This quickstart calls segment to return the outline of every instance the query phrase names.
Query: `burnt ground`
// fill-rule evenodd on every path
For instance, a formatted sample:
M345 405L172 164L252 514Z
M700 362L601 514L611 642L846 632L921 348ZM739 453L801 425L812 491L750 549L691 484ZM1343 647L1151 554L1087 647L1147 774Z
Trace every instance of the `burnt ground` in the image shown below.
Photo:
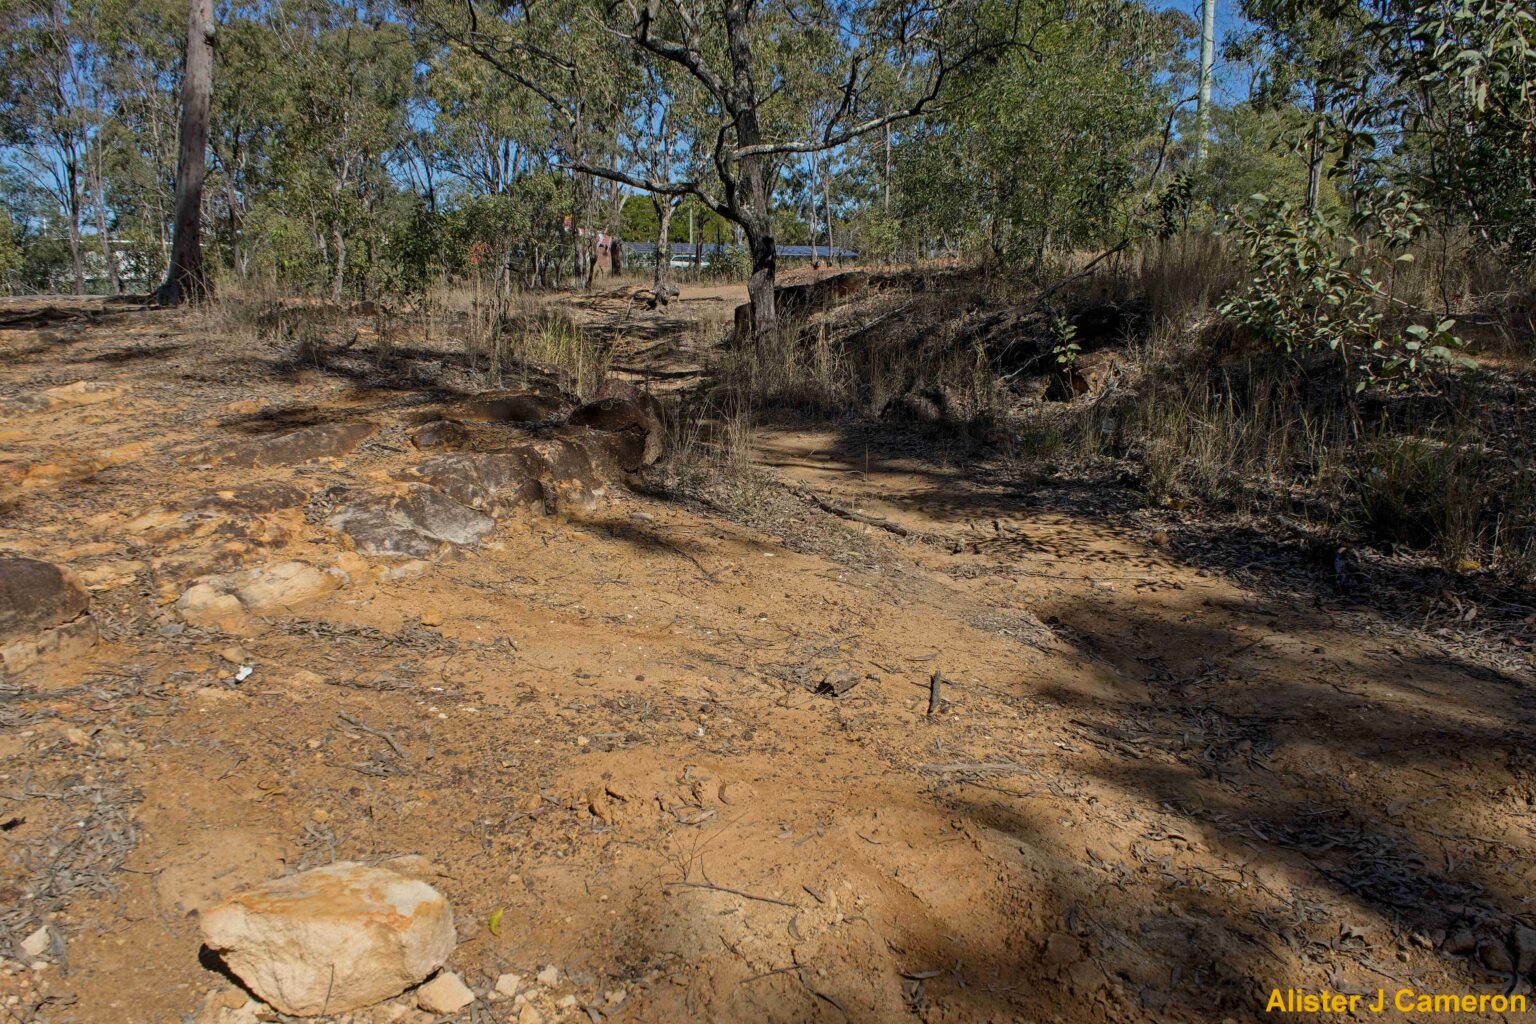
M92 306L0 324L0 449L9 484L0 507L0 550L69 565L88 588L102 640L85 656L33 668L0 687L0 953L46 921L53 962L28 969L12 946L0 982L10 1020L157 1024L182 1019L230 983L199 950L197 912L238 887L325 862L419 855L456 910L460 943L450 965L482 994L500 973L560 968L556 985L531 984L529 1006L545 1021L1236 1021L1260 1018L1271 988L1527 993L1536 959L1536 769L1529 628L1482 629L1436 587L1372 569L1377 585L1337 594L1328 573L1272 538L1141 506L1127 493L1025 474L1009 462L857 423L760 431L760 464L784 483L905 528L910 536L840 518L784 487L748 516L727 517L654 488L612 488L591 506L501 517L482 545L419 561L362 557L325 526L337 489L378 482L412 458L406 427L476 387L445 343L305 365L279 344L230 335L203 315ZM181 622L174 603L194 578L294 560L346 574L343 587L219 630ZM686 301L656 315L624 308L615 364L679 374L702 365ZM301 427L363 421L377 428L351 452L292 465L210 465L203 452ZM253 484L298 486L305 503L182 528L176 511ZM517 1020L522 1008L485 998L452 1020ZM858 680L836 699L814 690L838 670ZM408 999L348 1019L400 1020ZM733 297L722 292L700 318L725 323ZM618 318L618 301L588 304L588 316Z

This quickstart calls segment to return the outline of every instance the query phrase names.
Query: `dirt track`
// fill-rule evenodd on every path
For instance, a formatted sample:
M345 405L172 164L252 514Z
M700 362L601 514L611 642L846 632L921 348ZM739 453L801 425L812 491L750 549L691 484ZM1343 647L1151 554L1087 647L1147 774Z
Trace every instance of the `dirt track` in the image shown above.
M455 908L461 942L451 964L480 992L499 974L558 966L560 981L530 990L542 1020L684 1021L1239 1021L1259 1018L1271 990L1528 992L1535 963L1536 785L1530 663L1502 648L1474 658L1456 638L1386 619L1303 563L1272 573L1235 538L1204 539L1178 516L1020 476L1003 463L950 461L868 425L762 433L762 463L829 502L901 524L920 540L840 519L786 489L753 527L617 487L591 510L505 519L483 547L416 567L359 556L323 527L326 495L413 456L401 432L413 413L462 389L446 350L391 367L294 368L285 352L219 337L194 315L105 311L97 320L0 331L0 402L87 380L111 390L37 409L15 404L0 425L0 452L16 483L0 510L0 549L70 565L89 586L103 642L66 666L37 668L0 689L0 924L24 935L51 909L68 961L35 973L10 962L0 984L13 1019L151 1024L180 1020L227 981L199 959L196 910L238 887L305 866L415 854ZM254 617L234 633L183 626L170 606L195 576L292 559L345 571L347 586L278 616ZM201 446L317 423L362 420L380 429L351 456L287 467L203 468ZM241 484L296 482L309 503L241 519L239 533L157 534L153 516ZM666 329L636 330L623 364L683 367ZM518 1020L510 1001L478 1003L458 1021ZM814 689L838 670L858 681L837 699ZM385 1007L350 1019L396 1020Z

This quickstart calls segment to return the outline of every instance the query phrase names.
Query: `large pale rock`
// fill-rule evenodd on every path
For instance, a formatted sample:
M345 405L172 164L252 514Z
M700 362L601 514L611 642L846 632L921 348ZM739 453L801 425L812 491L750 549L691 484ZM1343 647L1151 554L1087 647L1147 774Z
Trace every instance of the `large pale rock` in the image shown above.
M495 523L492 518L424 484L408 484L396 493L361 493L338 508L327 521L328 527L345 535L359 553L368 555L431 558L457 547L473 546L494 529Z
M277 880L230 898L202 915L202 939L255 994L281 1012L298 1017L345 1012L395 996L441 967L451 953L456 942L451 907L429 884L382 869L344 862Z
M335 568L320 568L301 561L285 561L235 573L202 577L176 601L176 610L183 620L194 625L227 625L249 614L271 614L289 610L303 603L341 588L348 582L347 573Z
M463 505L494 516L515 509L542 504L544 495L541 479L544 463L530 452L515 450L495 453L455 452L436 455L400 472L399 477L425 483Z
M63 406L93 404L118 398L122 393L120 388L95 382L80 381L23 395L0 401L0 419L31 413L48 412Z
M19 672L43 658L72 656L87 649L96 641L96 626L89 612L86 591L72 571L48 562L17 555L0 554L0 675Z

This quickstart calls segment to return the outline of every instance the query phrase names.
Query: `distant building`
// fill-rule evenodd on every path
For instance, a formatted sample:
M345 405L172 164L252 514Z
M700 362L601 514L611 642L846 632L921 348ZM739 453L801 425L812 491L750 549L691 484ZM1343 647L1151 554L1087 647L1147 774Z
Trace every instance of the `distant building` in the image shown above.
M672 243L670 266L681 268L697 266L709 266L717 255L739 247L721 243ZM833 259L844 260L857 259L858 251L839 247L800 245L777 245L776 250L777 258L782 261L815 260L829 261ZM657 244L652 242L624 242L623 247L625 253L648 262L655 259Z

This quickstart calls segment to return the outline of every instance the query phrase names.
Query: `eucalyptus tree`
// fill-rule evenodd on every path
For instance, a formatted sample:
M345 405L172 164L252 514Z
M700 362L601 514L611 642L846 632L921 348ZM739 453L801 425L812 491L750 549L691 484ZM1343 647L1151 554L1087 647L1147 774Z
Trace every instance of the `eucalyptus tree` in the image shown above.
M417 52L405 26L354 7L317 0L299 0L267 14L282 72L268 89L285 113L273 159L273 177L282 184L287 211L308 225L315 244L329 268L329 292L339 300L351 272L367 273L381 250L384 236L381 220L394 187L386 162L408 129L406 115ZM356 266L359 248L352 243L360 241L364 259Z
M718 4L687 0L566 0L562 3L450 3L445 0L419 0L417 10L444 34L544 100L555 117L568 126L579 127L591 113L581 88L571 91L562 75L582 79L576 69L585 55L567 41L597 38L608 52L622 46L629 61L647 60L671 67L694 81L709 120L703 173L680 168L669 178L655 178L569 151L566 163L575 170L657 195L694 198L740 229L751 259L750 294L754 335L760 339L774 331L776 260L773 193L782 162L835 148L931 109L956 71L1007 45L1009 29L978 17L981 0L728 0ZM803 108L809 97L820 97L832 112L814 134L807 132ZM902 87L895 99L883 88L893 64Z
M98 5L103 53L99 89L110 98L111 117L104 121L98 149L101 155L99 191L110 211L114 240L129 244L146 281L160 280L170 259L172 208L177 160L179 85L184 55L187 12L184 0L100 0Z
M1162 167L1170 116L1181 106L1190 71L1183 55L1195 26L1186 16L1113 0L1092 5L1093 18L1073 16L1066 4L1041 0L1009 9L996 4L994 16L1017 18L1025 42L994 66L960 79L963 98L910 134L896 152L901 213L924 232L963 248L984 247L1000 262L1038 264L1052 251L1067 251L1125 237L1128 216L1139 206Z
M14 163L31 182L54 200L67 227L73 287L77 294L86 290L81 229L87 202L87 161L100 129L100 113L91 106L96 97L92 84L99 55L92 18L80 16L66 0L0 0L0 72L4 141Z
M182 101L175 194L173 242L167 276L154 296L160 305L174 305L202 299L209 293L209 281L203 263L201 239L202 203L212 86L214 22L211 0L188 0L187 40L181 87Z

